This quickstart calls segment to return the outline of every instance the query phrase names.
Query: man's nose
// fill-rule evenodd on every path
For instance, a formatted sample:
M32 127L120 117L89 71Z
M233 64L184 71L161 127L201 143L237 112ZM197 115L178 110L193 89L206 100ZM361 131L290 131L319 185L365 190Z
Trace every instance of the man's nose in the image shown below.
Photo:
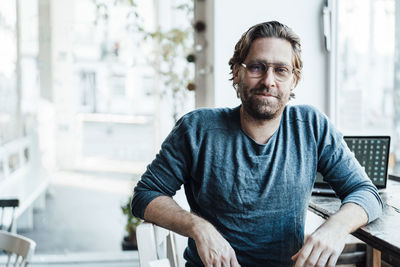
M267 87L268 88L270 86L275 86L276 84L274 75L273 68L269 67L268 68L263 78L262 77L262 81Z

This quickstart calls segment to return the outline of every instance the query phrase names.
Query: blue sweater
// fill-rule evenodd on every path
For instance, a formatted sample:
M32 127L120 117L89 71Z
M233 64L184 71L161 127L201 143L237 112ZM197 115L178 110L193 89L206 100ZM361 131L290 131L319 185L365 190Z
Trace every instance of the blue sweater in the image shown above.
M302 247L306 212L316 174L318 170L330 184L344 203L353 202L364 208L370 221L378 217L382 209L382 203L376 189L348 148L341 135L322 113L309 106L287 106L284 110L279 128L265 145L260 145L242 131L240 124L239 107L232 109L200 109L189 113L179 120L174 128L162 145L160 152L149 166L135 188L132 204L132 214L142 218L146 207L155 197L163 195L172 196L184 184L187 199L192 211L212 223L232 246L242 266L293 266L290 258ZM184 256L190 266L202 266L194 241L190 239Z

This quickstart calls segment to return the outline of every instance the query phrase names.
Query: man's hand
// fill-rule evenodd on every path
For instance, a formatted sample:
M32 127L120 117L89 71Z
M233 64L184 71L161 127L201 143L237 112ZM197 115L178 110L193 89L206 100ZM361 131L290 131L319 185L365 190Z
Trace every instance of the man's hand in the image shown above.
M160 226L178 233L185 236L193 238L196 243L198 253L203 263L207 267L236 267L240 266L237 260L235 252L228 242L223 237L210 222L196 215L186 211L179 207L175 201L171 197L163 196L159 196L151 201L146 208L144 215L145 220L155 223Z
M313 266L324 267L322 266L334 267L336 264L338 258L343 250L348 233L344 231L340 226L336 228L331 225L323 225L307 238L303 246L292 258L293 261L297 261L295 267L309 267Z
M338 258L343 250L347 236L354 231L367 223L368 217L363 208L353 203L345 203L337 213L332 216L305 240L305 244L303 246L291 259L296 262L295 267L307 267L316 266L321 267L326 266L331 267L335 266Z
M196 243L198 253L203 263L207 267L236 267L240 266L237 260L235 252L228 242L224 239L220 233L208 222L204 222L199 228L198 232L194 238Z

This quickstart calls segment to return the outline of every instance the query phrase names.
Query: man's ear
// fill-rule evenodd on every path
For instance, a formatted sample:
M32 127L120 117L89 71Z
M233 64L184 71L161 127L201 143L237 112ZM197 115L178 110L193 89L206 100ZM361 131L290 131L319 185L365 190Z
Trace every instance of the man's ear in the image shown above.
M298 78L295 76L293 76L293 79L292 84L290 90L293 91L297 85L298 83Z
M239 74L238 71L239 73L239 68L237 64L235 64L232 71L233 77L233 81L236 85L239 81L238 74Z

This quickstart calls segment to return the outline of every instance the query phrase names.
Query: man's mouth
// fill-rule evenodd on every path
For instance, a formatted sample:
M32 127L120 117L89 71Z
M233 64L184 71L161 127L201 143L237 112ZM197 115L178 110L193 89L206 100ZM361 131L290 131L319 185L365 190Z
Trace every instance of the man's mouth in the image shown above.
M279 98L279 97L270 93L266 92L255 92L255 96L256 95L267 97L270 97Z

